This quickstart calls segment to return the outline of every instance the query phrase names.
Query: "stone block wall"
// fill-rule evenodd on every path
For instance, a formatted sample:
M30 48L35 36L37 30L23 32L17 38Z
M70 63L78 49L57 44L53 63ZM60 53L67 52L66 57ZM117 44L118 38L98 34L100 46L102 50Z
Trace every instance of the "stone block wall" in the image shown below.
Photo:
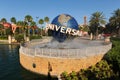
M22 66L28 70L29 70L36 73L47 75L49 70L49 63L51 68L52 68L51 75L55 75L56 76L60 75L63 71L67 71L69 73L73 71L79 71L80 69L84 69L90 67L88 66L94 65L98 62L103 58L104 54L98 54L98 55L85 58L76 59L64 58L56 58L48 57L36 56L32 57L32 56L21 53L20 54L20 62Z

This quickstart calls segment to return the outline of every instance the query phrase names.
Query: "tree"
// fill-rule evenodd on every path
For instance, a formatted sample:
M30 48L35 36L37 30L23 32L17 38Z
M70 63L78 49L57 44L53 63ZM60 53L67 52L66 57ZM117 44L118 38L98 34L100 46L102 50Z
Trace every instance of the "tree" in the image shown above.
M32 21L30 25L31 25L31 27L33 35L35 34L35 28L36 30L35 26L36 28L36 22Z
M2 23L6 23L7 22L6 18L2 18L1 21Z
M25 30L27 26L24 26L24 21L19 21L15 24L19 27L19 33L23 33Z
M115 30L117 30L118 37L119 35L120 37L120 9L118 9L113 12L113 16L111 17L110 17L109 21L112 26L114 26Z
M0 22L1 22L0 25L1 23L4 27L3 31L4 29L4 35L6 35L6 30L4 24L5 23L7 22L6 18L2 18Z
M32 16L28 15L25 16L25 21L28 22L32 22L33 20Z
M43 28L42 24L44 24L44 20L42 19L40 19L39 22L40 25L41 23L41 37L42 35L42 28Z
M16 24L16 19L17 18L13 17L9 20L13 23Z
M13 16L10 20L12 24L11 23L13 33L15 33L17 28L16 23L16 18L14 17Z
M49 21L49 17L45 17L44 20L44 22L48 23Z
M4 31L4 27L1 23L0 26L0 35L1 37Z
M21 31L24 35L24 40L26 40L26 34L28 23L24 21L19 21L18 20L17 25L19 28L20 30L21 28ZM19 32L20 32L20 31L19 30Z
M89 22L90 22L90 28L91 32L95 37L95 39L97 39L98 33L98 27L100 27L100 25L105 25L106 22L104 16L102 12L96 12L94 13L93 13Z
M44 20L45 23L46 21L46 25L49 21L49 17L45 17ZM47 34L47 36L49 31L50 33L50 30L48 30Z
M26 20L24 21L28 23L28 37L30 34L30 25L33 20L32 16L28 15L26 15L24 20Z
M39 24L42 24L40 25L44 24L44 20L42 19L40 19L39 22Z

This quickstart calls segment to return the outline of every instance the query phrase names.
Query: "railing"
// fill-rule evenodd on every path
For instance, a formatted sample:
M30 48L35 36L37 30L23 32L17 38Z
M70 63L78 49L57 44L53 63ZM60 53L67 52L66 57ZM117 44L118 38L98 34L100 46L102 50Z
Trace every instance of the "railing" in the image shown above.
M52 57L57 58L82 58L90 56L94 56L98 54L105 54L106 53L111 49L112 43L106 45L96 46L88 47L80 49L57 49L43 48L35 48L35 49L27 47L21 46L20 49L20 54L25 54L33 57L36 56L49 57L51 57L54 58Z

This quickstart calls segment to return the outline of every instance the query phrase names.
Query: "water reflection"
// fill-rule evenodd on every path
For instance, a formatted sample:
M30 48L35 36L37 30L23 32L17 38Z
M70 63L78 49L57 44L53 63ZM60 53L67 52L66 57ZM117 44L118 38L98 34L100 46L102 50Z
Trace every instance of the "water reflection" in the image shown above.
M47 76L38 75L34 73L28 71L22 68L19 62L19 45L10 45L0 44L0 80L48 80ZM56 79L51 79L54 80L58 80Z

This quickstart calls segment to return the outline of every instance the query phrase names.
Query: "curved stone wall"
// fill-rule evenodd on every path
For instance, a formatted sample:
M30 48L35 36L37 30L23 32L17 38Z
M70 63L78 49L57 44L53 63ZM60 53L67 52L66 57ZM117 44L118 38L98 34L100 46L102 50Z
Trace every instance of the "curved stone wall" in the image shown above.
M29 70L36 73L47 75L50 70L51 70L51 75L59 76L62 72L67 71L69 73L73 71L79 71L80 69L84 69L90 67L92 65L94 65L102 59L105 53L106 53L110 50L112 45L111 43L106 45L101 43L100 44L100 45L91 46L79 49L54 49L42 48L38 48L30 47L36 45L34 42L34 44L30 44L30 43L28 44L20 47L20 51L19 49L20 55L19 53L20 57L20 64L25 68L28 70ZM39 42L40 43L43 41Z
M104 54L102 54L86 58L78 59L69 59L65 58L67 59L59 58L52 58L44 57L36 56L34 57L20 53L20 62L23 67L31 71L38 73L47 75L48 73L48 71L49 67L48 69L49 62L52 68L51 75L56 75L56 76L61 74L63 71L67 71L69 73L72 71L79 71L80 69L84 69L90 67L88 66L94 65L98 62L103 58ZM34 68L34 64L36 65Z

